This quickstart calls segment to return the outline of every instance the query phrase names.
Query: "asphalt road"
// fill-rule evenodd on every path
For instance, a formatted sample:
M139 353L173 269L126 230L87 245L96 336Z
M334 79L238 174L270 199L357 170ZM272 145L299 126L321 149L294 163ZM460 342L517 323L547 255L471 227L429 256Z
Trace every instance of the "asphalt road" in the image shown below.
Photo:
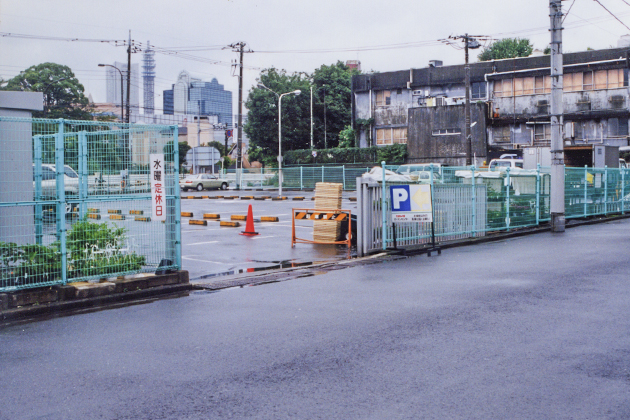
M43 321L0 329L1 419L421 419L630 419L630 299L629 268L630 220L572 228L563 234L544 233L505 241L445 250L441 256L424 256L333 271L319 275L260 286L230 289L216 293L196 292L187 297Z

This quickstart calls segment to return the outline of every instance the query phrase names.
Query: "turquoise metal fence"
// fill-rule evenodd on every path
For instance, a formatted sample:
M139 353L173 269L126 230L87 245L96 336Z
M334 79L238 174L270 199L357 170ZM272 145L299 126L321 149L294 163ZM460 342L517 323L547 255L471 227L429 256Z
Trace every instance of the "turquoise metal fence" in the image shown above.
M37 287L154 271L162 264L163 269L179 269L181 265L177 126L137 125L84 121L29 119L0 117L0 255L0 291ZM163 222L152 219L152 196L150 190L150 154L164 155L163 204L167 219Z
M391 219L390 186L408 183L427 183L432 185L432 195L435 236L441 241L484 235L488 232L535 226L550 220L550 177L549 168L538 168L534 170L510 169L498 171L469 167L430 167L414 173L404 173L410 178L402 181L395 180L399 166L383 165L382 179L376 184L372 183L369 188L362 186L357 189L362 197L370 197L378 202L378 210L361 205L362 216L369 220L370 226L360 223L365 232L360 233L363 244L360 255L379 249L385 249L393 244L395 234L397 246L428 244L431 233L429 223L396 223L395 230ZM587 168L565 168L565 214L567 218L573 218L618 213L625 214L630 198L630 169Z
M366 167L348 167L342 165L340 166L307 166L287 167L282 169L283 173L283 188L304 190L305 189L314 189L317 182L328 182L341 183L344 190L356 190L356 178L364 173L369 172L370 168ZM271 189L279 187L278 168L250 168L241 170L241 188L245 189L252 188L267 188ZM226 176L234 186L236 182L236 169L231 169L226 171Z

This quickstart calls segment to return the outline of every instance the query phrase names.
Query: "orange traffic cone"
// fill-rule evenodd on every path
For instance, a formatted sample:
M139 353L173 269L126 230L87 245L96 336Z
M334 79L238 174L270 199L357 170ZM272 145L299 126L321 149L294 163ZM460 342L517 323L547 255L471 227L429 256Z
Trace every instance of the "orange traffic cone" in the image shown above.
M259 235L259 233L254 231L254 224L252 207L251 203L249 206L246 225L246 230L240 233L240 235L251 236Z

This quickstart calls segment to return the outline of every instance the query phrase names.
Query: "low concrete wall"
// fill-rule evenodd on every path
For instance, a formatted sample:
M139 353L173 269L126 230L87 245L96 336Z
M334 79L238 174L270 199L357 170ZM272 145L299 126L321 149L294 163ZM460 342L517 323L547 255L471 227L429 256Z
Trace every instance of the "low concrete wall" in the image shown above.
M104 306L126 301L142 299L163 294L191 290L192 286L189 282L189 276L188 271L183 270L158 276L154 274L109 280L96 283L84 282L5 293L0 293L0 321L9 320L67 310Z

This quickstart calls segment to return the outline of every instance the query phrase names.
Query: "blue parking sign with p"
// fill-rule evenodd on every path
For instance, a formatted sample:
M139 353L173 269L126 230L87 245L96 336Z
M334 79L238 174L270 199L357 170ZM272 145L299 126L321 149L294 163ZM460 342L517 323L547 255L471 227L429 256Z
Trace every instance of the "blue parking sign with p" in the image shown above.
M407 212L411 211L411 201L409 185L401 185L397 186L390 186L390 195L391 201L392 211L403 212Z

